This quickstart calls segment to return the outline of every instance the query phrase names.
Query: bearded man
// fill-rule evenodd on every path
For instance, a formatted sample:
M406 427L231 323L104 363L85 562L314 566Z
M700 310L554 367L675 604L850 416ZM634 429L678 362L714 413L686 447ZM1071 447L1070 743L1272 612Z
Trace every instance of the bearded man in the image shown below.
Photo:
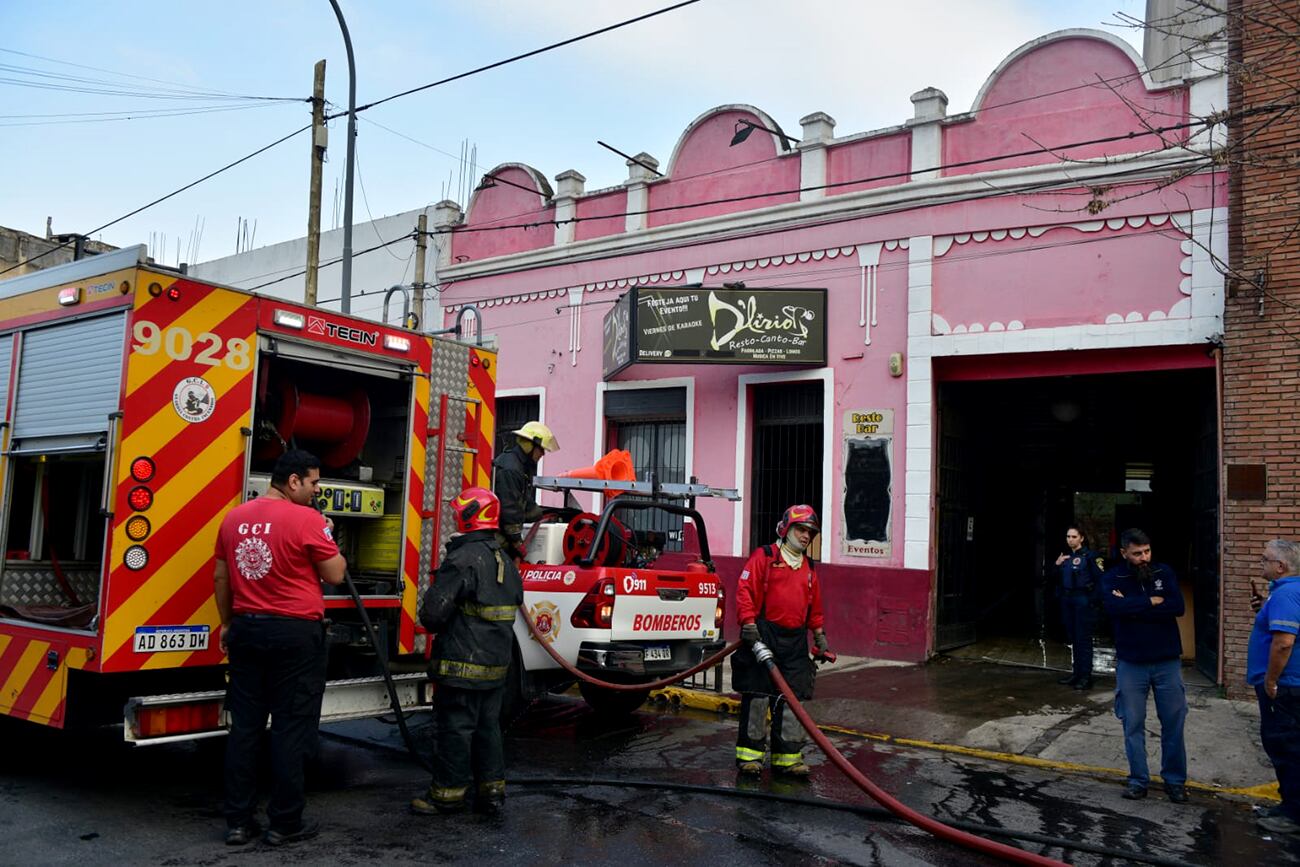
M1122 562L1105 573L1102 579L1102 598L1105 609L1112 619L1117 659L1116 714L1123 724L1129 774L1122 797L1131 800L1145 798L1150 780L1145 745L1145 722L1148 693L1153 692L1161 726L1161 775L1167 796L1173 803L1186 803L1186 754L1184 736L1187 702L1181 672L1182 648L1177 618L1184 613L1185 603L1174 572L1168 565L1152 562L1150 538L1139 529L1127 529L1120 537Z

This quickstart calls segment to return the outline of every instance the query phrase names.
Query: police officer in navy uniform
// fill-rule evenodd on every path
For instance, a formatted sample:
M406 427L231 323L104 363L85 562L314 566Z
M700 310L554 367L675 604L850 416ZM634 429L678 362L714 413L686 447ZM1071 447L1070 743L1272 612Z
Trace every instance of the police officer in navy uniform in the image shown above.
M1068 640L1072 648L1072 674L1057 681L1083 691L1092 687L1093 635L1095 620L1095 602L1098 596L1102 571L1102 557L1086 546L1086 539L1080 527L1072 525L1067 528L1066 539L1068 550L1057 557L1055 562L1060 574L1060 593L1062 617Z

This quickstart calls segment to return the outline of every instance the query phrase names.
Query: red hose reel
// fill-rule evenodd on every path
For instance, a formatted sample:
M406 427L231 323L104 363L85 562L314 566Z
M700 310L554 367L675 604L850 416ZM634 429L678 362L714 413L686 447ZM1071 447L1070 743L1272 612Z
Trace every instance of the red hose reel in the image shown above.
M274 459L284 452L289 442L301 442L316 454L325 467L343 468L357 459L369 433L371 410L368 393L360 387L353 388L343 396L332 396L303 390L288 378L280 378L273 389L264 390L262 404L267 404L267 391L273 392L277 406L276 417L272 424L279 441L265 440L257 448L257 458L265 460Z

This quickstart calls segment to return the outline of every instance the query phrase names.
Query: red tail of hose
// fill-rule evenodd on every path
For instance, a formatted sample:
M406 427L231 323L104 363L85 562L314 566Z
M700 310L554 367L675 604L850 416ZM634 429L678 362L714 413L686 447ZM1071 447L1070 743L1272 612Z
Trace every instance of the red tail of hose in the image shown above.
M874 783L850 763L833 745L812 719L795 696L775 665L768 660L767 666L770 676L810 736L831 762L872 798L893 814L939 838L973 850L1015 863L1053 867L1067 867L1064 863L956 829L911 808L894 798Z

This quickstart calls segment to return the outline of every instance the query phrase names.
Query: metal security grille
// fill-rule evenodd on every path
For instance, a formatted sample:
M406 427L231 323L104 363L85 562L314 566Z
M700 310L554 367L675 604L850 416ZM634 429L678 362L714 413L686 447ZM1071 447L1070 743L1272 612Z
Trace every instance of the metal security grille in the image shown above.
M13 344L13 335L5 335L0 338L0 420L6 419L10 375Z
M624 422L617 425L615 440L618 448L625 449L631 453L638 481L648 481L652 472L661 483L685 483L686 455L686 426L684 420L675 421ZM651 510L638 512L623 512L619 519L634 530L662 532L667 536L665 550L678 551L682 550L683 517Z
M498 397L496 403L497 419L495 439L494 457L502 454L515 445L515 438L512 432L528 422L538 420L540 413L540 397L535 395L508 397Z
M822 472L823 468L823 384L819 381L797 381L756 386L753 392L753 432L750 509L750 549L773 542L775 526L786 508L795 504L810 504L821 514L823 510Z

